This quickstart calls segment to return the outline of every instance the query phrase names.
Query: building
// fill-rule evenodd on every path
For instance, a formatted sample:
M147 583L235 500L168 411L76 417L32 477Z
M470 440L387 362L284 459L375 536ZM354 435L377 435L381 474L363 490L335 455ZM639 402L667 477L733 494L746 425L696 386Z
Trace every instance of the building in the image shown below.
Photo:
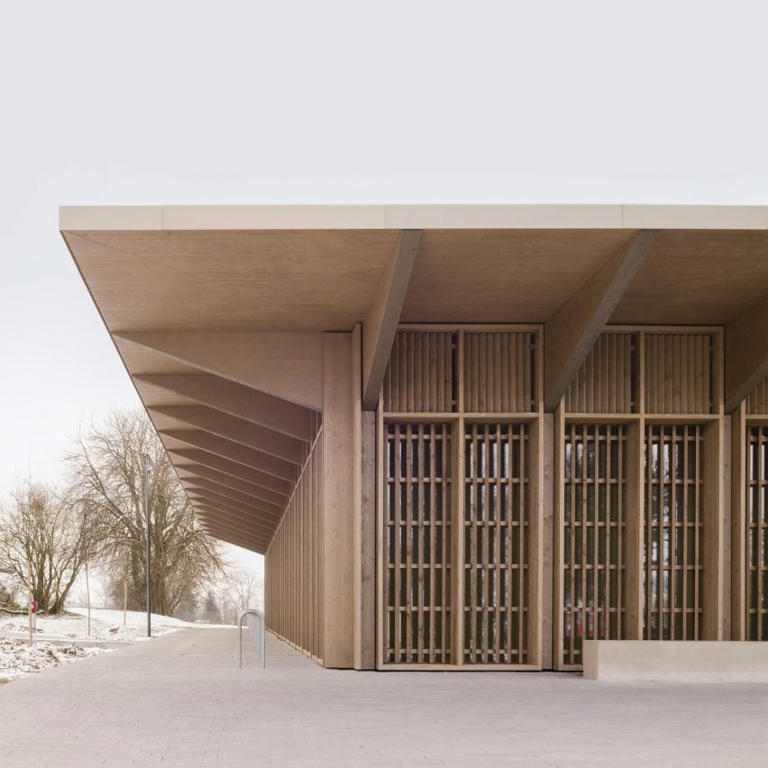
M682 640L768 639L768 207L542 206L64 207L59 214L62 234L203 525L213 536L266 554L267 622L272 631L328 667L399 669L576 669L581 665L583 638Z

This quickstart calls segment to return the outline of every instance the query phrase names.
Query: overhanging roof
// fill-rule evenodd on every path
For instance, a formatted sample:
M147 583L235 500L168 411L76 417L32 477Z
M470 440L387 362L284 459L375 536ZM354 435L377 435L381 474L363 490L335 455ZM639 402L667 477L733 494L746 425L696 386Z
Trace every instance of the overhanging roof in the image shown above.
M422 230L417 254L401 304L401 323L546 322L643 230L659 230L659 237L611 310L609 323L728 325L768 297L768 206L509 205L373 206L191 206L61 207L60 229L141 397L199 511L208 520L220 509L219 532L232 539L249 518L259 522L259 535L243 526L242 544L263 549L276 520L260 502L248 506L238 494L258 499L274 479L287 500L322 405L322 331L348 331L369 317L404 230ZM213 492L230 489L229 497Z

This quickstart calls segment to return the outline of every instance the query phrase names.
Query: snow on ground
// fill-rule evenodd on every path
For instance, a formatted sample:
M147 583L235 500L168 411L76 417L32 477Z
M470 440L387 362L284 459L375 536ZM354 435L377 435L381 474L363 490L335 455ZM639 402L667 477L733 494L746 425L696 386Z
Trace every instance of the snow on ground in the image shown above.
M67 609L67 613L59 616L38 615L36 619L37 631L34 635L40 639L115 642L131 642L139 640L146 640L146 612L126 611L125 620L121 610L91 609L91 631L88 635L87 609L75 607ZM152 637L161 636L179 628L201 626L187 621L152 613ZM0 614L0 636L29 632L28 617L23 615L4 615Z
M104 651L104 648L84 647L79 644L84 642L127 643L149 640L146 636L146 612L128 611L125 616L121 610L91 609L91 633L88 633L87 608L69 608L66 614L58 616L37 615L33 646L29 646L29 625L27 616L0 613L0 681L40 671ZM158 637L185 627L199 627L200 625L167 616L152 614L152 637Z
M0 638L0 682L6 681L48 669L86 657L105 652L103 648L84 648L75 644L61 645L54 645L48 642L36 642L31 646L22 641L4 638Z

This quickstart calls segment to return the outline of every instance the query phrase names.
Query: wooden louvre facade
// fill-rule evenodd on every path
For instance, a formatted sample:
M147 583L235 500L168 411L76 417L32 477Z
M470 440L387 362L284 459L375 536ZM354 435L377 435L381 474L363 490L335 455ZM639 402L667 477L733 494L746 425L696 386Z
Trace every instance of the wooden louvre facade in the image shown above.
M541 327L535 326L403 327L396 335L383 384L378 433L383 464L379 469L379 510L377 530L379 561L378 616L378 664L381 668L532 669L541 667L542 534L541 367Z
M383 669L579 669L584 639L711 640L728 636L724 552L728 550L724 498L730 491L723 439L728 418L723 410L723 331L717 327L615 327L601 333L567 390L549 426L540 405L542 328L521 326L402 328L395 337L378 410L380 453L378 534L378 666ZM743 624L746 639L765 639L768 632L768 418L757 412L766 406L762 382L741 408L743 423L743 532L733 545L743 550L743 573L732 582L743 585L743 603L733 625ZM547 552L542 539L547 526L544 477L553 479L553 547ZM543 592L545 572L552 568L552 603ZM550 626L552 634L551 657L545 651ZM551 625L544 614L546 604L552 605Z
M559 669L579 668L584 639L713 640L724 637L722 552L724 475L722 350L723 340L721 328L678 327L609 328L599 337L570 386L555 414L555 533L554 584L555 600L553 666Z
M326 667L391 670L520 671L581 669L585 640L768 641L768 208L663 206L458 206L284 206L89 208L61 209L62 234L204 529L212 536L265 555L267 628Z
M322 664L323 660L323 574L322 566L323 538L322 512L323 508L322 472L323 468L322 426L311 447L289 503L267 551L265 559L265 578L271 585L265 596L265 609L269 619L269 627L272 632Z
M732 635L735 640L768 641L768 376L758 384L733 415L732 426L732 530L731 591Z

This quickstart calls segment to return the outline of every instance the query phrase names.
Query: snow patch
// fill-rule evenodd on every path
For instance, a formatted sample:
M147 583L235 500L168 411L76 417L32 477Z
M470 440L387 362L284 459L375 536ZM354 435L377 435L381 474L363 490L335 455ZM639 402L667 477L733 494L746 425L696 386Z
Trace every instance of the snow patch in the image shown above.
M56 645L46 642L36 642L33 646L27 645L24 641L0 638L0 680L8 680L49 669L87 657L106 652L103 648L85 648L74 644L66 645Z

